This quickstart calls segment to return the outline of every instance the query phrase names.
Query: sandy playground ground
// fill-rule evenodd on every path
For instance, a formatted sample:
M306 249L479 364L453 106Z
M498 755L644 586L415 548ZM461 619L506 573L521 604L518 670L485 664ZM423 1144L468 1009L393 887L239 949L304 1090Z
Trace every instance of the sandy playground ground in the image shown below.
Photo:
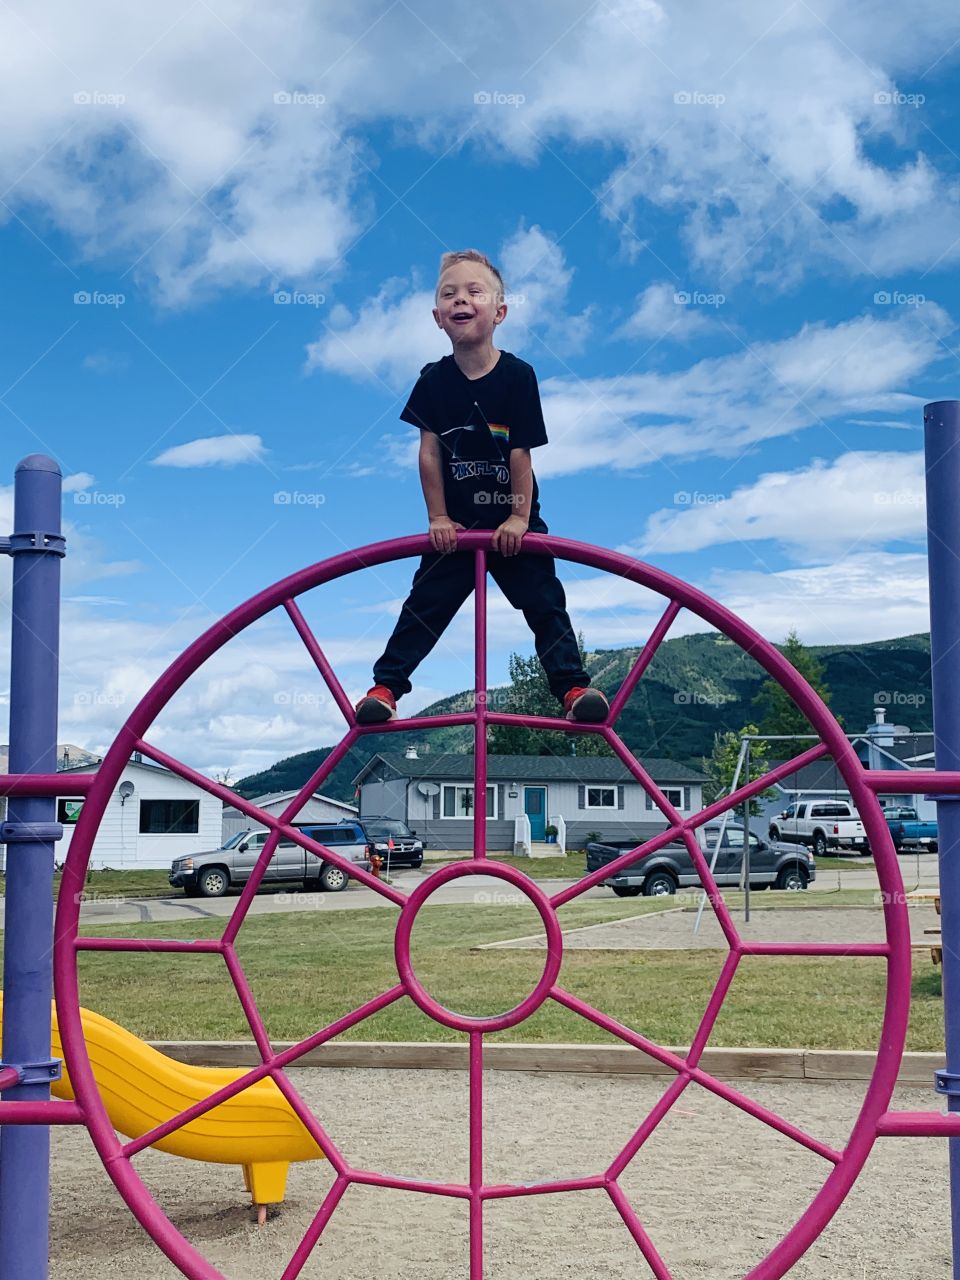
M677 1280L733 1280L748 1272L797 1218L825 1177L828 1164L692 1085L621 1181ZM861 1179L824 1236L790 1274L799 1280L945 1280L950 1275L946 1145L937 1139L879 1140ZM593 1173L605 1166L666 1087L656 1079L490 1072L486 1077L487 1181L528 1181ZM466 1086L463 1072L304 1069L291 1075L354 1165L417 1177L466 1181ZM177 1226L229 1280L278 1278L332 1179L327 1163L293 1166L281 1214L256 1228L236 1170L145 1152L136 1166ZM303 1275L311 1280L454 1280L468 1276L464 1204L431 1196L353 1187L346 1193ZM649 1271L607 1197L599 1191L495 1201L486 1214L488 1280L544 1280L548 1277L647 1277ZM117 1196L83 1130L55 1129L51 1280L174 1280L180 1273L148 1241ZM863 1085L749 1082L742 1090L827 1141L843 1145L862 1099ZM932 1090L900 1090L894 1104L905 1109L934 1109Z
M803 1212L833 1166L692 1084L622 1177L623 1186L676 1280L740 1280L762 1259ZM666 1089L666 1078L496 1072L485 1074L485 1181L518 1183L597 1174L608 1165ZM789 1274L795 1280L945 1280L951 1275L947 1150L940 1139L880 1139L861 1178L825 1234ZM467 1075L456 1071L391 1071L329 1069L293 1069L290 1076L353 1166L442 1181L467 1182ZM277 1280L333 1180L326 1161L291 1167L285 1206L262 1228L256 1227L238 1168L193 1163L148 1150L134 1164L172 1221L228 1280ZM461 1200L351 1186L302 1274L305 1280L467 1280L467 1209ZM594 1191L489 1202L485 1214L486 1280L649 1278L649 1269L605 1193ZM147 1239L114 1190L83 1130L55 1129L50 1280L174 1280L181 1274ZM862 1101L865 1084L741 1081L741 1090L814 1136L843 1149ZM710 911L695 942L690 911L673 911L569 933L567 946L673 949L724 945ZM793 941L867 941L883 935L880 910L758 911L744 936ZM941 1110L932 1088L898 1090L895 1109ZM910 910L915 942L935 916L927 909Z

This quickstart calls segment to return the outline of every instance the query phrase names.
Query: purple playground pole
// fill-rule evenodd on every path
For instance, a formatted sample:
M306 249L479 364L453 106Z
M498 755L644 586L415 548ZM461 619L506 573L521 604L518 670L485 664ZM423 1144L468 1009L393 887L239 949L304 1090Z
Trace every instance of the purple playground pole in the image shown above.
M65 549L61 532L61 471L53 460L40 454L24 458L16 468L13 536L0 539L0 549L13 557L10 693L9 772L53 774L56 767L59 636L60 561ZM55 842L60 836L53 797L11 797L0 837L6 845L6 877L2 1067L16 1069L19 1083L3 1091L3 1100L32 1104L49 1100L51 1080L59 1077L59 1063L51 1062L51 1019L53 927L52 900ZM0 1139L0 1280L45 1280L48 1275L49 1205L49 1127L35 1124L4 1126Z
M937 771L960 769L960 681L957 677L956 645L960 639L960 509L957 498L960 488L960 401L950 400L926 404L924 419L931 632L931 654L935 763ZM937 1073L937 1091L947 1096L949 1112L960 1112L960 806L955 795L937 797L940 887L942 914L942 973L947 1069ZM949 1138L954 1278L960 1280L960 1138Z

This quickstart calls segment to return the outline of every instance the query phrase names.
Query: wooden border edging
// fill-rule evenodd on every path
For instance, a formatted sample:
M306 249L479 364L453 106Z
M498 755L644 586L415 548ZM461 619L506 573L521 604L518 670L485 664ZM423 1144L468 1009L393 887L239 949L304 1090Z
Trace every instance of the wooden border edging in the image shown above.
M706 1048L700 1063L707 1072L722 1079L749 1078L774 1080L865 1081L871 1077L876 1056L869 1052L750 1048ZM577 1044L517 1044L494 1042L485 1045L484 1063L488 1070L618 1075L673 1075L670 1070L630 1046ZM464 1043L332 1041L298 1058L295 1066L306 1067L449 1070L467 1068L468 1046ZM188 1065L228 1068L254 1067L262 1061L253 1042L187 1042L154 1042L152 1048ZM897 1083L932 1088L935 1071L944 1065L942 1053L906 1053ZM287 1042L274 1045L278 1053L290 1046Z

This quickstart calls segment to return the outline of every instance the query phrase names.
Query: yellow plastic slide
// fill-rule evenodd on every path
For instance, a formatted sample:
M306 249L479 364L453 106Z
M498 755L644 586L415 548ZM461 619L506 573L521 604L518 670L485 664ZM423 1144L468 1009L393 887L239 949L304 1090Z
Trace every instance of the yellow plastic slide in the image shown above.
M243 1166L245 1184L263 1222L268 1204L283 1202L289 1163L320 1159L324 1156L273 1080L267 1077L155 1143L156 1149L188 1159ZM243 1069L197 1068L169 1058L117 1024L96 1013L81 1009L84 1037L97 1086L113 1127L129 1138L137 1138L245 1074ZM75 1099L65 1068L63 1079L51 1087L56 1098ZM52 1056L63 1057L54 1009Z

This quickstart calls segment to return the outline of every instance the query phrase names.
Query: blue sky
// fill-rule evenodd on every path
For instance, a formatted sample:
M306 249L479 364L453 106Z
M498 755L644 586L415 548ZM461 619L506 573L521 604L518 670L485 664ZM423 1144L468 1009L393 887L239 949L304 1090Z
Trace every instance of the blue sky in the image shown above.
M550 443L534 455L545 516L553 533L633 553L701 586L777 641L794 625L808 643L858 642L927 629L920 406L957 394L956 278L960 247L958 84L960 29L947 3L922 3L907 15L893 4L659 4L652 0L474 6L456 2L256 6L195 1L148 14L112 3L9 8L1 238L7 326L2 350L4 478L26 452L52 453L67 476L62 739L103 750L138 698L179 651L218 616L269 582L342 549L424 529L413 433L397 416L421 365L449 349L429 314L440 253L476 245L501 265L511 306L497 340L537 369ZM282 617L260 624L195 679L157 725L156 741L203 769L242 773L339 736L340 722ZM351 695L363 692L415 567L408 561L324 588L303 606ZM566 565L570 610L589 647L642 643L660 609L638 588ZM420 672L407 711L471 683L471 614L465 609ZM491 681L504 678L510 649L531 650L523 623L493 590ZM0 525L10 528L12 489L0 488ZM684 614L671 634L704 629Z

